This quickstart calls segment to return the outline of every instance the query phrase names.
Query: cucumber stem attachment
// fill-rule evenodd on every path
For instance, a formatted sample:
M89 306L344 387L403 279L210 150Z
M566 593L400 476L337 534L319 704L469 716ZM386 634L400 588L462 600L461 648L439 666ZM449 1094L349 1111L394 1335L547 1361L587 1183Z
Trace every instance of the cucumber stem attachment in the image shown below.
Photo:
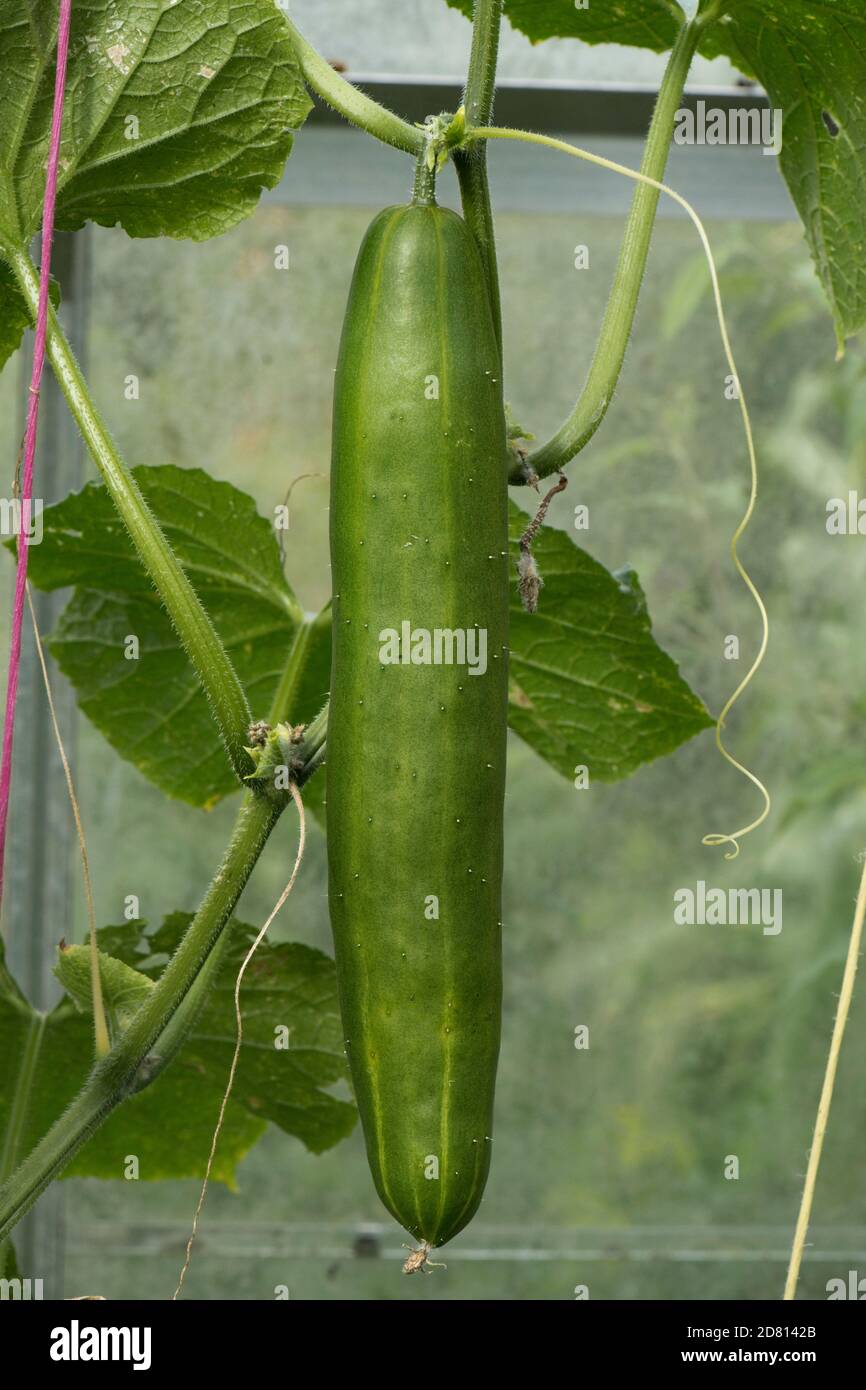
M416 162L412 198L413 205L431 207L436 206L435 188L436 184L436 174L435 159L431 162L427 148L418 158Z

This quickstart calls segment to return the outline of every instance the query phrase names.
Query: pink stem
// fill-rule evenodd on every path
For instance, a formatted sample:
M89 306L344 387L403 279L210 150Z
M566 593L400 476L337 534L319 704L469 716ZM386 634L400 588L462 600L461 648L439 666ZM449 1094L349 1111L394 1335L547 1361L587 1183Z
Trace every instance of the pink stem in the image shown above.
M40 390L45 354L52 245L53 241L56 192L71 18L72 0L60 0L58 28L55 92L42 221L40 288L24 447L24 462L20 495L21 523L19 528L17 566L2 745L2 768L0 772L0 904L2 900L7 823L10 795L14 725L20 663L21 637L28 562L28 529L30 521Z

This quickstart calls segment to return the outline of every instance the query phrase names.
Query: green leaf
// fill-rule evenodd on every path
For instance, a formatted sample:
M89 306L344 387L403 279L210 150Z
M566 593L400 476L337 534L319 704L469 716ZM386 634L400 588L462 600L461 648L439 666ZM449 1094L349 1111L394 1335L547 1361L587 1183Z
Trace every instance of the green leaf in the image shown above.
M573 0L505 0L504 10L513 27L523 33L534 43L553 37L576 37L589 44L612 43L643 47L659 52L670 48L685 20L684 12L675 0L619 0L614 4L593 0L584 8L577 8ZM448 0L448 4L472 18L474 0Z
M273 944L262 942L246 971L242 987L243 1044L232 1098L257 1118L269 1120L303 1141L314 1153L324 1151L352 1131L356 1117L354 1106L329 1094L327 1088L348 1078L339 1014L334 960L317 950L298 943ZM175 1071L189 1073L217 1089L224 1088L236 1040L234 989L239 969L257 930L234 919L229 923L230 938L213 987L190 1036L176 1060L150 1089L156 1092ZM147 933L142 922L108 928L99 933L100 946L110 947L117 966L134 974L156 977L179 942L192 917L180 912L169 915L157 931ZM275 1046L278 1030L286 1030L288 1047Z
M270 945L264 941L250 966L241 992L245 1036L233 1096L228 1105L213 1172L214 1178L234 1187L237 1165L272 1121L316 1153L330 1147L351 1131L356 1120L354 1106L328 1093L346 1074L332 960L302 945ZM235 1042L234 981L254 930L232 920L232 935L213 991L191 1037L175 1059L147 1089L127 1100L106 1120L64 1175L123 1179L130 1155L138 1159L140 1179L203 1177ZM0 944L0 1161L7 1172L31 1149L82 1086L93 1060L92 1018L67 997L48 1016L33 1011L5 969ZM103 970L103 978L127 979L138 971L153 978L159 972L191 918L175 912L152 934L139 921L99 931L100 951L114 950L117 956ZM274 1028L289 1029L289 1049L276 1050ZM82 992L78 964L72 981L84 1007L89 1006L89 989Z
M131 5L117 5L114 0L77 0L74 4L58 187L57 228L77 231L88 219L107 226L119 224L132 236L168 235L202 240L225 231L253 211L262 190L276 185L291 148L292 134L303 122L310 107L286 28L272 0L137 0ZM40 225L53 99L57 6L40 0L0 0L0 237L23 247Z
M532 548L544 583L537 613L525 613L517 591L518 541L527 524L527 515L512 503L509 507L509 530L513 558L510 627L509 724L533 749L571 780L576 767L586 765L592 781L622 780L643 764L666 754L714 722L703 704L684 682L674 661L660 649L653 638L645 597L633 570L612 574L558 530L542 528Z
M124 1031L136 1009L154 986L150 978L99 949L98 956L103 1002L112 1031ZM92 1012L91 973L91 953L89 945L62 946L53 971L81 1012Z
M729 15L709 31L701 50L707 56L726 55L745 72L755 75L768 91L771 107L784 111L780 167L803 222L817 272L829 300L839 345L866 325L866 106L866 13L861 0L728 0Z
M327 1088L348 1080L334 961L320 951L299 943L261 944L245 973L241 995L244 1041L233 1095L255 1116L272 1122L319 1154L352 1132L357 1118L354 1105L329 1094ZM235 1045L234 989L238 971L257 930L233 920L229 943L212 991L191 1036L179 1056L179 1065L223 1087ZM191 918L178 912L167 919L152 944L172 951ZM275 1046L287 1036L288 1047Z
M32 583L48 590L75 584L75 591L51 638L51 651L76 690L80 706L113 747L161 789L196 806L209 805L236 788L200 685L103 486L91 484L43 513L43 543L29 552ZM134 476L202 600L232 658L257 719L268 712L287 655L304 615L283 574L273 529L245 493L198 470L165 466L134 469ZM296 723L309 721L327 698L330 643L329 627L319 622L310 626L295 706L284 714ZM138 659L128 659L129 637L138 638Z
M93 1062L93 1020L66 998L48 1015L33 1011L3 966L0 945L0 1165L6 1174L31 1150L82 1087ZM180 1072L173 1080L170 1066L150 1089L130 1099L111 1116L67 1169L65 1175L122 1178L128 1155L138 1158L140 1178L203 1177L219 1102L188 1073ZM235 1102L230 1102L214 1168L214 1178L233 1187L236 1166L264 1131L264 1124Z

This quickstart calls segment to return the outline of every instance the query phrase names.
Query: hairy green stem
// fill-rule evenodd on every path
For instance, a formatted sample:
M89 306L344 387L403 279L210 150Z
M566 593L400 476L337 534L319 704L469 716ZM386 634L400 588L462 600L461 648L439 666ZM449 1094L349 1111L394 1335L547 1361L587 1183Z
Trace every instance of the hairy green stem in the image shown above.
M525 483L534 475L541 479L561 469L587 444L604 419L619 378L633 324L650 245L660 191L644 184L637 186L630 209L613 284L589 373L576 407L550 441L528 456L528 460L514 465L509 481L513 484ZM700 38L711 18L709 11L682 28L670 56L657 99L640 170L655 181L663 181L676 118L686 79Z
M473 126L489 123L492 116L503 4L503 0L475 0L472 43L467 81L464 94L466 125Z
M251 715L242 685L211 621L99 415L73 353L53 309L49 305L48 352L52 367L81 433L148 574L156 588L205 691L231 764L240 780L250 771L250 761L244 747ZM26 252L9 249L8 254L21 289L34 317L38 303L39 283L36 269Z
M219 971L230 939L230 932L223 929L206 956L186 994L167 1024L152 1044L136 1070L128 1088L130 1094L135 1094L147 1088L172 1062L191 1033L207 1001L207 997Z
M502 332L501 303L492 209L489 188L486 147L481 143L454 152L454 161L459 183L464 218L474 235L480 250L502 366ZM473 35L468 76L464 94L464 103L467 127L491 124L495 92L496 72L503 0L476 0L473 24Z
M414 155L420 154L424 150L425 137L421 128L412 125L370 98L344 79L306 40L289 17L283 14L306 82L323 100L347 120L385 143Z

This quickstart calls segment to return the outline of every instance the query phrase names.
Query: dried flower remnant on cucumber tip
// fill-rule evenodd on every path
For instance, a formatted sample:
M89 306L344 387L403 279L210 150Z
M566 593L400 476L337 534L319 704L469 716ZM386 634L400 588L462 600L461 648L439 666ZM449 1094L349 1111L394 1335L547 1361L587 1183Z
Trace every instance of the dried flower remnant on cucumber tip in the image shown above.
M403 1264L403 1273L408 1276L420 1271L429 1274L435 1268L447 1269L447 1265L442 1262L432 1262L429 1258L432 1247L425 1241L418 1247L403 1246L409 1253Z

